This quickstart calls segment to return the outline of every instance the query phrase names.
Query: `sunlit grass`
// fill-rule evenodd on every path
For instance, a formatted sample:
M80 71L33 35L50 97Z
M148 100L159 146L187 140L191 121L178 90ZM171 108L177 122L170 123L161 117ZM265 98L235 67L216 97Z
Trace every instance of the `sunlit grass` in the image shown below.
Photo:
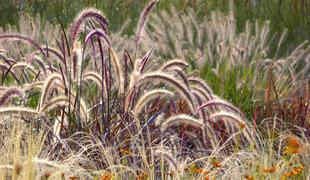
M228 15L217 12L212 13L211 18L199 19L196 15L201 12L188 9L200 2L184 0L168 13L162 10L156 15L156 8L170 5L166 2L151 1L143 8L133 36L124 36L123 31L115 32L109 30L111 26L119 26L118 21L107 20L106 15L94 8L88 8L79 13L66 30L64 25L41 24L39 19L25 18L20 25L21 29L13 27L1 30L0 39L0 147L0 179L94 179L98 180L121 179L257 179L306 179L310 177L309 140L310 129L308 125L310 116L309 103L309 66L310 49L307 41L285 55L281 54L282 43L285 38L286 30L279 36L269 35L270 29L269 22L252 24L248 22L244 32L238 32L237 12L229 11ZM129 6L136 1L123 1ZM106 4L111 5L120 2L114 1ZM185 14L176 13L181 9ZM230 5L224 1L223 7ZM121 22L124 27L132 27Z

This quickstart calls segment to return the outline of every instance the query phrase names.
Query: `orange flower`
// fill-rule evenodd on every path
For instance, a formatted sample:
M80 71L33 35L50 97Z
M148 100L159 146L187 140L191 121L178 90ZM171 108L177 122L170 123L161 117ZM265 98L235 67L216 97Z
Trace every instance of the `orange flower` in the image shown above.
M276 167L271 167L269 168L264 168L261 170L265 173L274 173L276 171Z
M201 174L202 174L204 170L202 168L198 168L196 171L196 173Z
M125 148L120 148L120 150L119 150L123 155L127 155L131 154L131 152L129 148L127 147Z
M294 168L293 169L293 170L285 174L289 177L290 176L296 176L302 173L304 167L302 165Z
M299 166L294 168L294 170L295 170L300 173L303 171L304 167L301 165Z
M138 175L137 174L137 179L146 179L148 176L149 175L145 172L142 173Z
M78 178L78 176L72 175L74 176L69 176L69 179L72 180L77 180Z
M292 172L288 172L284 174L286 177L290 177L293 176Z
M294 169L294 170L291 171L292 175L292 176L296 176L296 175L300 174L300 172Z
M301 142L298 137L297 137L293 135L289 135L286 139L287 143L286 142L286 146L283 153L289 155L301 153L299 152L302 150L303 146Z
M109 172L109 173L104 174L100 176L100 180L110 180L113 176L113 174Z
M205 180L215 180L214 176L213 178L208 177L210 176L205 176Z
M302 149L298 149L290 147L285 147L284 152L284 154L289 155L297 154L301 152L299 151Z
M302 146L300 140L295 136L291 135L287 137L287 146L296 148L300 148Z
M201 174L206 175L210 172L203 170L205 169L199 168L198 169L197 168L195 172L198 174Z
M254 180L254 177L249 175L246 175L243 177L247 180Z
M213 167L217 167L215 168L221 167L221 166L220 162L215 162L217 161L213 162L212 163Z
M244 129L246 125L246 124L242 122L243 123L239 123L239 127L242 129Z
M300 175L302 172L304 167L302 165L294 168L292 169L294 170L285 173L282 175L281 180L285 180L287 178L285 177L290 177Z

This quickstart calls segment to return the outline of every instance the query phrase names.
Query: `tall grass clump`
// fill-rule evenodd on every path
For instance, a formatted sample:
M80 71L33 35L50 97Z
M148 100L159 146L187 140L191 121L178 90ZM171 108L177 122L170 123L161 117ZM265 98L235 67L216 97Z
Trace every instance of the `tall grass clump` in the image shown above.
M186 59L187 61L200 69L199 73L212 89L214 93L226 98L246 113L247 117L257 119L263 119L275 115L286 121L290 121L291 117L280 113L288 106L297 106L302 104L302 108L299 107L298 114L307 114L308 103L310 68L309 58L310 52L309 44L306 40L294 49L286 54L282 53L284 43L288 33L286 29L275 34L271 33L269 20L261 24L258 20L254 23L247 21L243 32L237 31L237 23L233 6L232 4L227 15L217 11L211 12L210 16L199 18L194 10L189 8L185 11L181 13L172 8L168 11L161 11L151 16L149 25L146 30L146 35L144 39L144 45L147 47L153 47L155 42L161 56L168 58L177 58ZM300 124L305 124L307 120L307 116L303 115L299 118ZM296 114L297 109L289 114ZM298 104L292 103L298 101ZM260 117L254 117L256 115Z
M187 70L189 64L181 59L166 60L165 64L152 61L154 49L145 50L143 44L144 32L149 14L156 6L157 0L150 2L141 14L134 41L130 41L130 48L121 45L109 30L109 22L105 17L103 13L93 8L84 9L72 23L68 32L63 28L57 28L58 33L53 42L47 41L42 42L27 35L9 32L0 34L1 47L1 89L6 90L1 94L0 116L4 123L13 118L26 123L29 127L36 126L43 127L46 139L42 138L42 150L46 155L47 161L51 162L68 164L68 168L77 167L76 174L65 171L62 176L70 179L95 177L108 178L149 178L153 179L170 177L175 178L187 177L194 178L197 174L183 173L187 163L196 159L207 157L215 150L224 154L228 154L241 148L250 148L255 146L254 135L252 129L245 120L244 114L230 103L215 95L207 83ZM9 49L17 40L23 53L16 53L17 49ZM17 176L13 168L8 168L6 177L13 177ZM199 166L213 162L208 159L200 162ZM15 165L10 162L6 162L6 166L11 167ZM162 58L158 56L159 62L163 62ZM33 130L39 132L38 127ZM115 48L114 43L120 48Z

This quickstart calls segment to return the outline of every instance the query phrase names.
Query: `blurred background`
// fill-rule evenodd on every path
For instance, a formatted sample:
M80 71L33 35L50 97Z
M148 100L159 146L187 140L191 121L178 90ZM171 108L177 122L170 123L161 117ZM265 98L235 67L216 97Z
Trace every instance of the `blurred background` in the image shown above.
M54 24L62 23L66 28L81 9L88 7L94 7L102 10L110 21L110 29L116 31L125 21L130 20L130 23L125 33L132 34L136 23L138 19L139 14L149 0L0 0L0 26L5 28L8 24L13 25L17 25L19 18L25 14L29 14L32 16L39 16L43 23L48 21ZM271 33L282 32L284 28L288 29L289 33L284 46L290 49L301 42L309 39L310 23L309 24L310 14L310 0L235 0L234 3L236 13L237 27L238 31L242 31L246 20L263 22L266 20L271 20ZM158 4L156 10L159 11L164 9L168 9L174 5L180 13L188 8L193 8L198 17L202 17L214 10L220 10L227 13L230 0L161 0Z

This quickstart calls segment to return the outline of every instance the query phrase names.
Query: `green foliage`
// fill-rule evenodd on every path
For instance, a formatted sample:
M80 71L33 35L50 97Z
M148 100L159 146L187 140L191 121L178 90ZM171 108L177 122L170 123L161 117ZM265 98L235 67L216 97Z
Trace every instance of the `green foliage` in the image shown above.
M36 108L38 105L40 99L41 93L37 92L34 92L30 93L28 101L28 106L32 108Z
M7 24L16 24L18 20L18 8L14 2L15 1L7 0L1 0L0 13L1 11L0 22L0 26L3 26Z
M211 64L207 63L205 64L200 73L201 77L205 79L205 80L213 90L215 94L219 95L219 96L229 100L233 104L243 110L246 114L248 118L251 118L255 109L257 103L255 99L255 90L252 84L253 78L253 71L250 70L241 65L238 65L229 70L227 67L228 63L224 61L220 63L218 71L214 73L214 68ZM240 78L243 81L239 82Z
M4 2L0 9L1 13L0 22L0 26L7 24L16 24L18 20L18 13L29 13L33 15L39 14L43 22L48 21L57 24L61 21L67 27L78 12L87 7L94 7L104 12L104 13L110 21L110 30L116 30L128 20L130 20L128 28L126 32L132 34L136 23L138 20L139 14L148 1L146 0L106 0L102 1L98 0L76 0L73 4L71 0L59 0L51 1L47 0L19 1L3 0ZM235 0L234 3L236 11L237 28L240 32L244 30L244 26L247 20L253 21L258 20L263 23L266 19L271 21L271 33L280 32L285 28L288 28L289 32L285 45L282 50L284 54L288 48L291 48L308 37L310 26L310 6L308 2L297 0L289 0L285 1L281 0L270 0L256 1L255 5L248 0ZM200 18L208 14L213 10L219 10L227 12L229 8L230 0L181 0L177 1L173 0L166 0L158 2L157 10L170 9L173 5L181 12L189 7L193 8Z

